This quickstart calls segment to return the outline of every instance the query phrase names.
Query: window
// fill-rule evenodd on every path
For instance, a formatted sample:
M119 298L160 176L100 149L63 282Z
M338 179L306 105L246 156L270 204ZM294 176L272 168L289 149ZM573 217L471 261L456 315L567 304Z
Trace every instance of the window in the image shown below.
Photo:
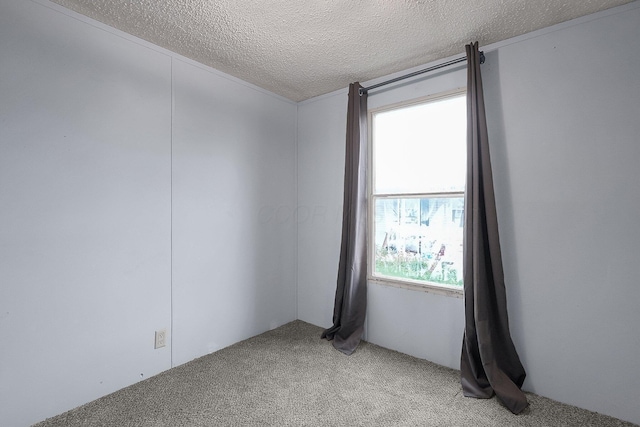
M370 115L372 147L370 193L371 232L370 245L370 275L372 279L456 291L462 291L464 193L466 172L466 97L464 92L457 91L402 105L371 111Z

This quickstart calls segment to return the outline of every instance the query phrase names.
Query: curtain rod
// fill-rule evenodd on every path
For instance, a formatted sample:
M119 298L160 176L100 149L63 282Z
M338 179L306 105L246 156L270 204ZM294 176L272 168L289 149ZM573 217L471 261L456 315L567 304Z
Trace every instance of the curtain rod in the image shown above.
M367 87L363 87L359 89L359 94L360 96L369 91L374 89L412 77L432 71L450 66L459 63L464 62L468 59L464 56L449 61L420 70L398 77L389 80ZM481 64L485 62L484 52L480 50L480 62Z

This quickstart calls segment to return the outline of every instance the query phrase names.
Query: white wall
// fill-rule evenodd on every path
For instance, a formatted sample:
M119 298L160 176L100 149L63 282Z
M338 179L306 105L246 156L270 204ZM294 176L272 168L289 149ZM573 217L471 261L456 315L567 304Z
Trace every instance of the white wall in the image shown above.
M283 217L273 224L266 213L272 205L295 206L295 104L189 61L46 2L3 0L0 4L0 284L0 426L24 426L59 413L217 349L295 319L295 221ZM154 330L168 328L168 347L153 350Z
M640 173L636 164L640 156L640 58L637 41L640 36L640 4L635 3L486 48L487 63L482 67L512 334L528 374L525 389L557 400L639 423L640 370L635 356L640 353L638 333L640 290L634 270L640 250L640 228L636 220L640 211ZM369 283L367 340L458 369L463 327L463 301L459 299ZM328 213L341 210L343 149L347 93L343 90L299 104L298 159L300 204L320 203ZM325 327L330 327L339 248L340 220L298 223L298 318ZM455 88L467 82L459 69L371 94L369 108ZM333 245L312 253L313 241Z
M326 327L331 326L338 264L341 231L344 166L344 142L346 135L346 116L347 92L334 94L298 104L298 185L297 234L298 242L297 253L298 275L297 297L298 301L298 318L309 323Z
M295 222L292 216L274 215L277 207L292 213L295 205L295 143L296 105L258 93L254 89L230 83L228 79L180 61L174 61L173 176L173 292L174 364L180 364L296 319L295 280Z
M636 355L640 353L639 312L640 292L636 268L640 251L640 171L637 166L640 155L640 50L640 4L636 3L613 14L506 46L488 54L484 77L489 131L492 138L498 208L513 335L528 375L525 385L528 390L565 402L640 423L640 371Z

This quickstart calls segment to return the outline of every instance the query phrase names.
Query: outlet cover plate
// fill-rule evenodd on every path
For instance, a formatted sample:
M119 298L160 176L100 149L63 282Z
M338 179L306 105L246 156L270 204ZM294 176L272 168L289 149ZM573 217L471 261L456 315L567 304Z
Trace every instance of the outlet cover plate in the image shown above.
M158 349L166 346L166 338L167 332L166 334L166 329L162 329L155 332L155 349Z

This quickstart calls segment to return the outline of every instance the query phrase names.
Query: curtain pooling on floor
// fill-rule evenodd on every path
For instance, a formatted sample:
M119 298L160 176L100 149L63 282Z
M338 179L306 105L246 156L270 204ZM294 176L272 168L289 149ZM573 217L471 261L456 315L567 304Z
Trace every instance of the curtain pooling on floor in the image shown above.
M349 86L346 139L343 212L341 248L338 269L337 282L333 318L333 326L322 333L322 337L333 341L333 346L349 356L358 345L363 334L366 311L366 281L367 267L366 263L367 243L367 202L366 198L367 186L366 176L367 154L367 93L360 95L359 91L361 87L359 83L353 83Z
M516 415L529 406L526 397L521 390L526 375L510 335L507 306L490 158L480 65L480 56L477 42L466 46L468 74L467 95L467 178L465 194L464 225L464 283L465 327L461 359L461 381L464 396L489 399L495 393L502 403Z

